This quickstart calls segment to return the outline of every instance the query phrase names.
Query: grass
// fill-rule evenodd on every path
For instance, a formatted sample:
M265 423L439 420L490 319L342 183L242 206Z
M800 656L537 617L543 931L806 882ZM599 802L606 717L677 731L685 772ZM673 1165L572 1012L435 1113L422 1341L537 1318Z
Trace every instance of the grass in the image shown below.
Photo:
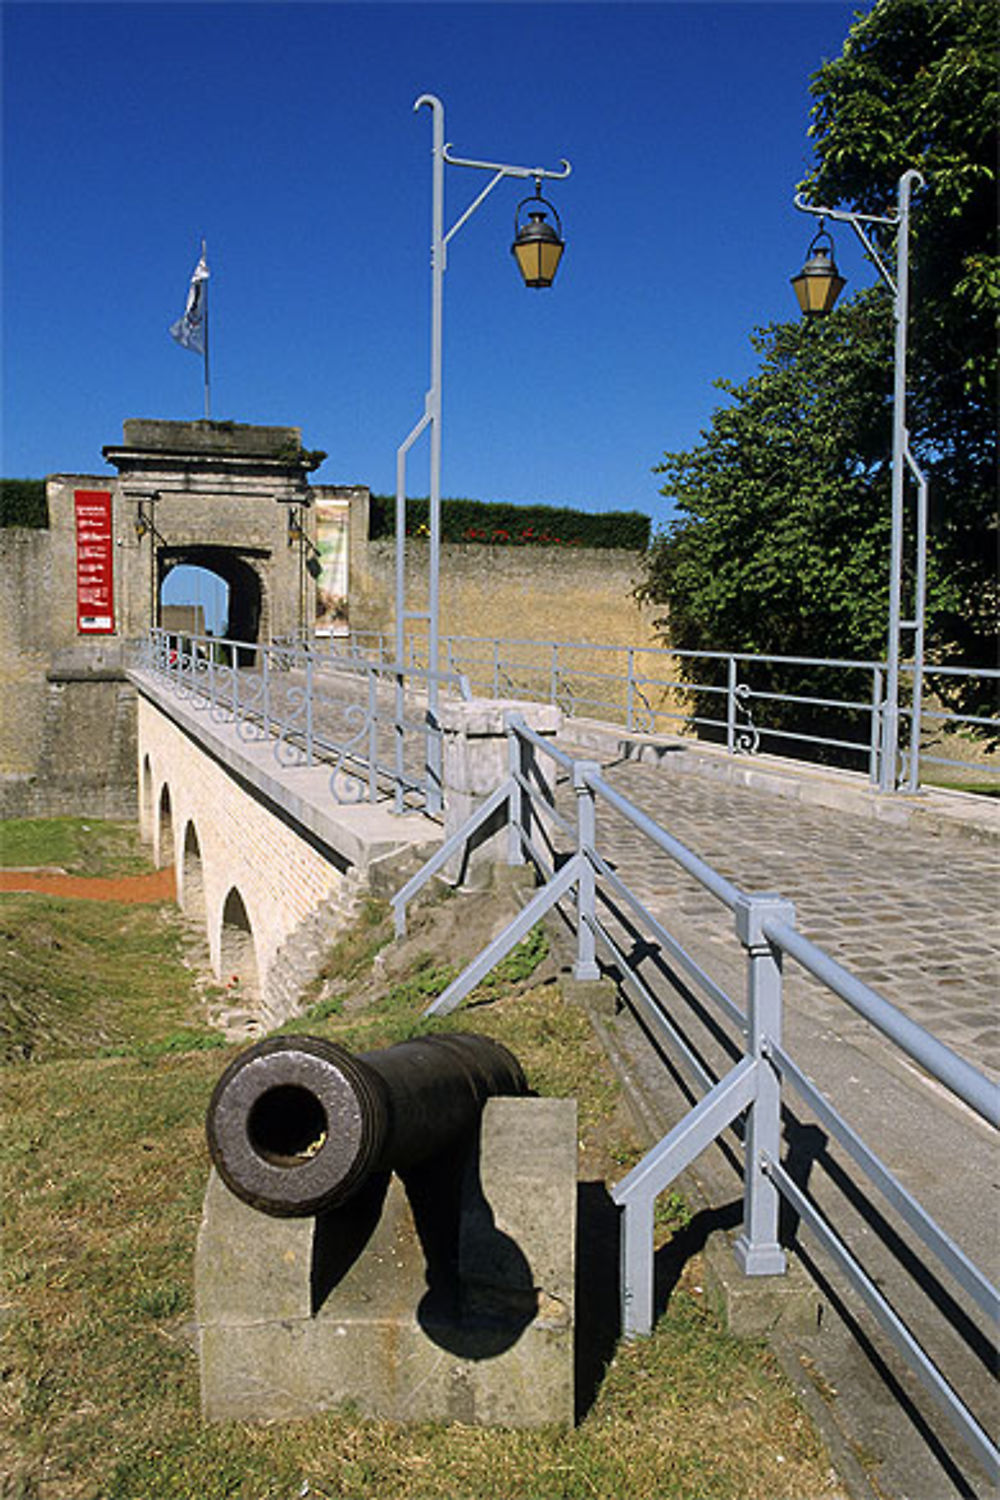
M162 1043L164 1037L192 1028L192 1035L205 1032L199 1013L196 979L185 963L185 924L176 908L153 905L132 906L11 893L0 899L0 1060L49 1061L89 1053Z
M744 1500L818 1500L838 1493L821 1447L765 1347L733 1340L713 1321L691 1273L675 1291L653 1337L619 1349L605 1370L595 1401L576 1430L533 1433L429 1424L406 1427L339 1414L272 1425L202 1424L192 1326L192 1262L208 1167L203 1122L210 1090L233 1049L203 1050L204 1034L178 1027L177 1000L154 982L158 961L138 975L135 946L118 951L135 1003L115 1018L121 1055L103 1056L110 1024L92 993L63 1005L78 1018L74 1043L46 1038L40 1021L32 1062L15 1061L0 1069L6 1124L0 1140L0 1165L9 1211L4 1231L0 1323L6 1334L0 1386L0 1494L30 1500L339 1500ZM636 1149L615 1079L582 1011L562 1003L557 983L531 985L541 941L533 934L502 978L453 1019L454 1027L496 1035L518 1054L536 1091L579 1100L581 1160L587 1178L614 1181ZM357 978L369 967L385 915L372 906L331 957L328 978L344 985L344 1004L316 1001L309 1029L356 1049L380 1046L427 1026L418 1013L447 970L426 957L370 1007L351 1009L351 970ZM671 1194L662 1217L662 1236L685 1222L684 1204ZM95 903L79 903L88 920L101 911ZM59 913L49 913L53 933L63 932Z
M202 1023L199 982L185 958L189 944L185 922L174 905L124 905L15 893L0 897L0 1061L41 1061L149 1049L154 1053L218 1045L221 1039ZM14 820L0 824L4 857L12 862L34 865L53 864L92 876L141 873L150 867L133 824L68 819Z
M987 798L1000 797L1000 781L975 782L971 779L963 780L940 776L922 769L921 774L922 784L934 788L970 793Z
M56 866L69 873L90 876L107 876L141 874L154 868L140 846L134 824L77 818L58 818L49 820L15 819L0 822L0 867Z

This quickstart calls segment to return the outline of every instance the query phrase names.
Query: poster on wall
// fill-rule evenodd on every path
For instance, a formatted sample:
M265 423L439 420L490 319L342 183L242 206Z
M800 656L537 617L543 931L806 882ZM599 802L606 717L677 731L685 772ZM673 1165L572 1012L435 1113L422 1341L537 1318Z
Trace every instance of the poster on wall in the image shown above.
M318 636L345 635L349 633L348 614L348 527L349 505L345 500L319 499L315 500L316 520L316 614L315 631Z
M75 504L77 575L77 634L111 634L115 631L113 586L112 498L109 491L76 490L74 494Z

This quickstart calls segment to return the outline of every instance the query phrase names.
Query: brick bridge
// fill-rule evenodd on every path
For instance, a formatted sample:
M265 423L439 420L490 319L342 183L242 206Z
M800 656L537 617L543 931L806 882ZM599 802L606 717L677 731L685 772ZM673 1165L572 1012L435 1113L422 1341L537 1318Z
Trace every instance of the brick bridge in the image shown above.
M213 721L209 714L169 691L150 673L129 673L138 690L139 824L159 866L174 864L179 902L187 916L204 923L213 971L243 1004L249 1020L271 1025L294 1012L302 987L316 973L325 948L368 889L390 894L417 853L426 857L442 839L441 827L418 813L396 818L378 804L338 805L329 789L330 768L279 767L271 743L242 738L238 724Z

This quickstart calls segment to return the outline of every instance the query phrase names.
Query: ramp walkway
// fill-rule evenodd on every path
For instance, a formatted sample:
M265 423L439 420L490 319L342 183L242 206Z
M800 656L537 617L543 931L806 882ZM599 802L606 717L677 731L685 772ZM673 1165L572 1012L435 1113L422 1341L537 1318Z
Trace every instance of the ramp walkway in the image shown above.
M1000 847L996 806L966 795L923 798L923 808L898 808L898 824L873 814L862 782L776 766L770 776L789 778L784 786L745 785L706 755L637 757L607 739L583 734L571 720L563 730L575 753L602 759L605 780L744 891L775 891L795 903L798 929L954 1050L992 1078L1000 1078ZM1000 1155L996 1132L895 1051L872 1027L803 973L786 975L785 1035L809 1076L970 1257L996 1282L1000 1268ZM791 1336L776 1331L784 1361L828 1433L839 1468L855 1494L869 1500L988 1500L995 1490L893 1354L861 1305L805 1231L794 1239L799 1259L811 1275L813 1312L798 1313ZM907 1301L899 1308L995 1441L998 1423L996 1352L980 1315L926 1271L920 1245L860 1188L851 1166L799 1106L785 1111L785 1143L790 1169L819 1201L880 1288ZM619 875L700 965L734 995L744 982L729 923L709 895L623 822L602 808L601 848ZM626 1007L603 1023L607 1043L654 1135L663 1134L686 1113L694 1099L682 1075L636 1014ZM693 1183L701 1237L739 1222L741 1185L739 1155L719 1142L697 1160ZM618 938L663 1008L676 1014L685 985L662 953L641 951L623 918ZM698 1043L703 1057L723 1071L725 1044L708 1029ZM556 800L570 813L572 789L563 785ZM767 780L766 768L753 763L752 775Z

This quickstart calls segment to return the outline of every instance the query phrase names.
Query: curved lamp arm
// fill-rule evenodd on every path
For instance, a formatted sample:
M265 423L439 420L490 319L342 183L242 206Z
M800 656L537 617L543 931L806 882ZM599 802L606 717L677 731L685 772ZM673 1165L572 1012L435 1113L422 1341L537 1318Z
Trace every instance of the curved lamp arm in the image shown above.
M885 264L871 238L864 230L864 224L879 224L898 227L908 212L910 195L912 191L925 185L925 179L917 169L908 169L899 180L897 192L897 208L889 215L868 215L849 210L814 205L806 201L802 192L796 193L793 202L796 209L818 217L849 223L895 297L899 294L896 281Z

